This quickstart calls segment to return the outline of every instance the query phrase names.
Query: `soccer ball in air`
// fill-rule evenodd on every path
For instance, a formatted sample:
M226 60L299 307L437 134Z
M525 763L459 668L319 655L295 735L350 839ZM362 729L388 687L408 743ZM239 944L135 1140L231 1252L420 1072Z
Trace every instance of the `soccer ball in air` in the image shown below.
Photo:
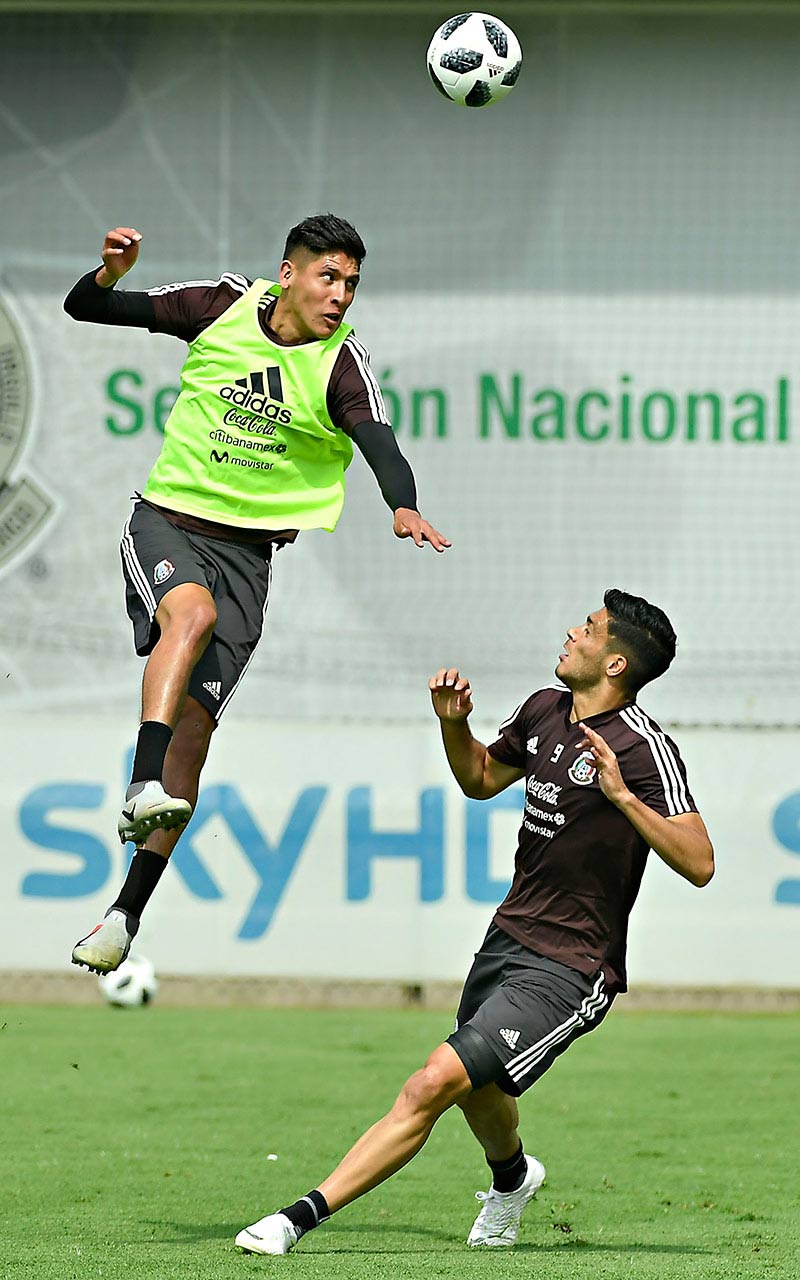
M489 14L474 12L451 17L435 32L427 53L428 70L435 86L448 99L462 106L479 107L489 105L506 96L517 82L522 62L521 47L513 31L503 22Z
M143 956L132 953L120 965L115 971L103 975L98 978L98 983L104 997L109 1004L120 1007L138 1007L148 1004L154 999L158 989L158 982L153 964Z

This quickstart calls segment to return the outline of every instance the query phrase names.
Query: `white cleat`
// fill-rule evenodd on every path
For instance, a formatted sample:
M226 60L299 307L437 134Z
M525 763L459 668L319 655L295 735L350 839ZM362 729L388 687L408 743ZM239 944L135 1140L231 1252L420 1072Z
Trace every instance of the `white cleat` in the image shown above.
M118 822L118 834L123 844L129 841L140 844L154 831L160 829L167 830L183 826L189 821L192 813L192 806L186 799L169 796L160 781L151 781L132 783L127 790L124 804Z
M247 1228L241 1230L235 1238L235 1245L244 1252L266 1255L285 1255L296 1245L300 1237L295 1227L283 1213L278 1213L265 1216Z
M476 1192L476 1199L483 1201L483 1206L471 1229L467 1242L470 1246L507 1247L514 1245L517 1240L522 1213L525 1207L544 1183L546 1174L545 1167L536 1158L526 1155L527 1173L520 1187L514 1191L502 1194L491 1188L488 1192Z
M72 963L86 967L99 974L105 974L116 970L128 954L135 931L130 933L128 927L128 918L125 912L119 909L111 909L103 920L90 934L75 945L72 952Z

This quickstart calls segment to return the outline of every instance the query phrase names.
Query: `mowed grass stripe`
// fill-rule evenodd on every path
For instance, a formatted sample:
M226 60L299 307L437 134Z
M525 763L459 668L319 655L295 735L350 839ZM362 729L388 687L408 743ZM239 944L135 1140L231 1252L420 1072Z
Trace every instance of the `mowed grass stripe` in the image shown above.
M425 1150L401 1174L309 1236L288 1259L246 1258L233 1251L232 1237L241 1226L303 1193L322 1178L361 1131L389 1107L402 1081L450 1031L450 1018L437 1013L155 1008L138 1011L10 1007L0 1017L3 1117L0 1151L0 1275L9 1280L168 1279L172 1276L223 1279L287 1270L294 1277L348 1278L499 1275L593 1280L597 1277L719 1280L800 1275L796 1122L797 1016L615 1014L567 1053L521 1103L525 1143L548 1167L548 1182L526 1214L519 1246L500 1255L466 1249L464 1241L478 1206L472 1194L489 1183L481 1154L457 1111L442 1118Z

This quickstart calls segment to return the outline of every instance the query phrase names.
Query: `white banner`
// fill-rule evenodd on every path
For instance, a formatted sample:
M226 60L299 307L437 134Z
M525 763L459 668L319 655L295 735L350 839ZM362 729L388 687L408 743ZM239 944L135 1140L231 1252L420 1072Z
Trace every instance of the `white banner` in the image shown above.
M599 605L609 585L643 594L666 609L680 635L678 660L648 698L656 715L689 724L796 724L800 715L800 665L786 661L785 635L796 630L797 594L783 589L796 505L800 443L800 379L794 369L800 305L792 296L484 294L479 301L480 327L463 294L368 295L356 303L354 319L368 345L404 450L416 470L422 511L451 536L454 549L441 557L397 541L372 475L358 455L348 473L349 498L337 533L310 532L275 557L274 591L265 637L247 680L248 714L293 719L420 720L426 713L419 682L445 662L459 664L495 703L517 702L525 684L549 679L565 629ZM0 643L10 679L0 682L0 704L12 709L124 710L135 695L130 630L124 611L117 544L132 490L142 486L158 450L185 348L175 339L74 323L60 312L61 297L53 294L47 304L5 299L8 331L16 334L8 378L18 401L8 432L15 452L4 459L7 485L0 488L0 564L5 574ZM150 283L141 263L130 285ZM2 502L9 502L3 545Z
M144 918L138 945L162 972L455 981L463 975L510 877L522 799L519 787L487 803L465 800L449 775L435 722L426 728L269 726L233 721L222 725L212 750L196 813ZM800 901L800 787L795 766L799 738L787 733L684 731L677 734L693 789L716 845L718 872L708 889L699 892L651 856L632 924L629 966L632 983L797 986ZM127 856L116 840L115 823L128 772L129 725L105 720L11 717L3 736L0 812L0 969L56 969L68 965L71 945L100 919L122 882ZM494 725L482 724L475 732L492 737Z

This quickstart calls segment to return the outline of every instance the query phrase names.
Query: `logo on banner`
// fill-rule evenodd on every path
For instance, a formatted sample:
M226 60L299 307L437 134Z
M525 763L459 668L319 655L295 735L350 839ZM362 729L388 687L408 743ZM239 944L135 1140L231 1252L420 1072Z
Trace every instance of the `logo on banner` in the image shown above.
M35 538L45 527L54 513L55 504L40 485L27 474L16 475L15 464L23 452L30 431L31 385L27 358L21 336L0 296L0 574L19 561L31 547Z
M596 764L591 752L587 750L581 753L573 763L568 771L568 777L575 783L579 785L589 785L593 781L597 771Z
M175 566L168 559L164 559L155 566L154 573L154 583L157 587L167 580L175 571Z

